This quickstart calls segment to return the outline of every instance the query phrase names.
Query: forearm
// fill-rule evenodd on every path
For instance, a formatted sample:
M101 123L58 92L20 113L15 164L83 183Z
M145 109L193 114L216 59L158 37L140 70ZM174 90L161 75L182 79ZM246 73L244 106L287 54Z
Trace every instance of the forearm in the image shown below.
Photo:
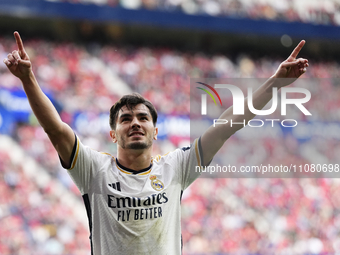
M255 114L251 112L248 106L248 98L245 98L244 103L244 115L233 115L233 106L228 108L227 110L223 112L219 119L228 121L228 123L218 124L219 123L213 125L203 134L201 142L202 146L204 149L204 163L210 162L213 157L217 152L223 145L227 139L237 131L247 125L248 121L254 118ZM252 96L253 105L255 109L260 110L272 99L272 88L278 85L274 83L275 79L270 78L259 88L254 92Z
M40 87L35 77L33 72L29 72L31 73L26 77L21 79L22 84L28 99L31 107L41 126L42 126L46 133L54 133L60 131L62 127L63 122L62 122L58 113L52 103L49 99L43 92Z
M273 95L273 88L276 87L279 91L279 87L277 83L275 78L270 78L263 84L252 94L252 98L251 103L256 110L260 110L272 99ZM244 115L233 115L233 106L229 108L224 112L223 111L222 115L218 118L227 120L231 123L245 123L247 126L248 121L252 119L256 116L248 107L248 97L244 101ZM232 125L228 124L229 125L218 125L220 129L224 129L224 126L228 126L228 132L222 131L226 139L238 130L244 127L243 125L239 124Z

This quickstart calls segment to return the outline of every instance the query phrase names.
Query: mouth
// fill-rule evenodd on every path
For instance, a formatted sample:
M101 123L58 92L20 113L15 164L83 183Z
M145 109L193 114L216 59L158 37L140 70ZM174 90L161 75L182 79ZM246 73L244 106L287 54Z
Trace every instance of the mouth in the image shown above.
M131 132L129 135L129 137L136 136L144 136L144 133L143 132L133 131L135 132Z

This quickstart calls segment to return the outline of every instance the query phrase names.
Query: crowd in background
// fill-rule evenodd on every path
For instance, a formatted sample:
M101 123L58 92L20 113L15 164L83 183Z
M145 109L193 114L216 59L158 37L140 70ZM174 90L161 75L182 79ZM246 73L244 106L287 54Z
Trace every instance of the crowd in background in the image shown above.
M339 179L238 179L228 178L212 179L203 178L196 181L183 195L182 208L182 230L185 254L334 254L340 252ZM73 126L75 114L86 111L94 116L107 111L119 96L110 89L103 76L103 67L108 68L133 90L137 91L153 102L159 113L171 115L190 115L190 78L231 78L252 77L265 78L271 76L282 60L266 58L256 59L241 54L236 60L220 55L193 54L169 49L129 48L110 46L99 47L31 40L24 43L32 61L35 74L42 88L52 94L62 109L60 113L63 120ZM0 254L32 254L29 249L54 246L56 250L43 250L41 254L89 254L88 232L75 222L77 216L69 212L53 194L53 188L46 190L39 189L22 171L22 165L16 165L9 160L8 151L0 154L0 210L9 214L0 213ZM310 163L303 145L294 136L284 137L253 137L249 140L234 135L221 151L244 163L249 155L268 163ZM69 191L81 196L60 165L57 154L39 125L32 117L29 123L18 123L12 135L24 150L48 171L54 181L62 183ZM314 99L306 106L317 118L329 121L338 121L340 114L340 87L334 82L339 76L339 62L311 63L305 78L323 78L322 82L309 88ZM339 140L311 141L318 150L317 155L326 158L327 163L335 164L340 150ZM101 134L81 136L83 143L93 148L115 154L115 148L107 134ZM6 69L5 65L0 65L0 86L11 89L22 86ZM0 42L0 58L5 58L15 47L13 40L2 38ZM164 141L155 144L155 154L164 154L180 145ZM297 120L303 120L304 116L298 110L295 115Z
M8 144L6 144L8 148L0 150L0 226L0 254L8 255L31 254L74 254L76 255L89 254L90 244L87 240L89 236L87 226L81 221L79 215L73 211L73 205L65 204L66 196L72 196L72 193L61 196L57 188L59 181L58 179L47 179L45 184L40 185L32 178L25 173L24 168L30 167L28 162L24 160L20 160L19 152ZM0 142L4 144L6 141L0 136ZM39 175L38 170L33 175ZM15 161L12 157L15 152ZM37 178L43 178L43 175Z
M171 12L178 11L191 15L200 15L223 16L238 18L265 19L292 22L299 22L328 25L340 25L340 2L337 0L282 0L278 1L266 0L161 0L108 0L46 0L49 1L67 1L72 3L93 4L115 6L121 6L128 9L140 9L142 8L150 10L167 11Z

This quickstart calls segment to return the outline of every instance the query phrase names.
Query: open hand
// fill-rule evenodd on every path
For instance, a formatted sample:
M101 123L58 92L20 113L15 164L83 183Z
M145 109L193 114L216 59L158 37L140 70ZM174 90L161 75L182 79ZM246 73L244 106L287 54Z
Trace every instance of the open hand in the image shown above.
M282 79L280 79L280 82L281 86L285 86L291 83L301 76L302 74L306 72L308 65L309 67L308 60L306 59L300 58L296 59L296 58L303 47L306 41L302 40L296 47L291 54L285 61L281 63L275 74L272 76L275 78L291 78L286 80L286 82Z
M6 57L3 61L6 65L12 74L21 79L28 76L31 72L32 70L32 66L29 57L24 48L23 43L20 36L18 32L14 32L14 37L15 37L18 50L15 50Z

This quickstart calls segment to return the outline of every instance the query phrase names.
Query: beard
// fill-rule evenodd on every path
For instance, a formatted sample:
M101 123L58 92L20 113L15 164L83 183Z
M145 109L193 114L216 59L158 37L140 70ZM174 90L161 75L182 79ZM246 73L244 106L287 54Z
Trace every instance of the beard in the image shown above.
M131 143L126 146L124 146L128 149L140 150L141 149L147 149L151 147L152 143L142 142L136 141L138 142Z
M131 149L136 150L147 149L151 147L152 146L153 138L150 136L148 136L146 141L133 141L127 144L125 138L121 137L117 137L117 141L118 145L119 145L124 149Z

